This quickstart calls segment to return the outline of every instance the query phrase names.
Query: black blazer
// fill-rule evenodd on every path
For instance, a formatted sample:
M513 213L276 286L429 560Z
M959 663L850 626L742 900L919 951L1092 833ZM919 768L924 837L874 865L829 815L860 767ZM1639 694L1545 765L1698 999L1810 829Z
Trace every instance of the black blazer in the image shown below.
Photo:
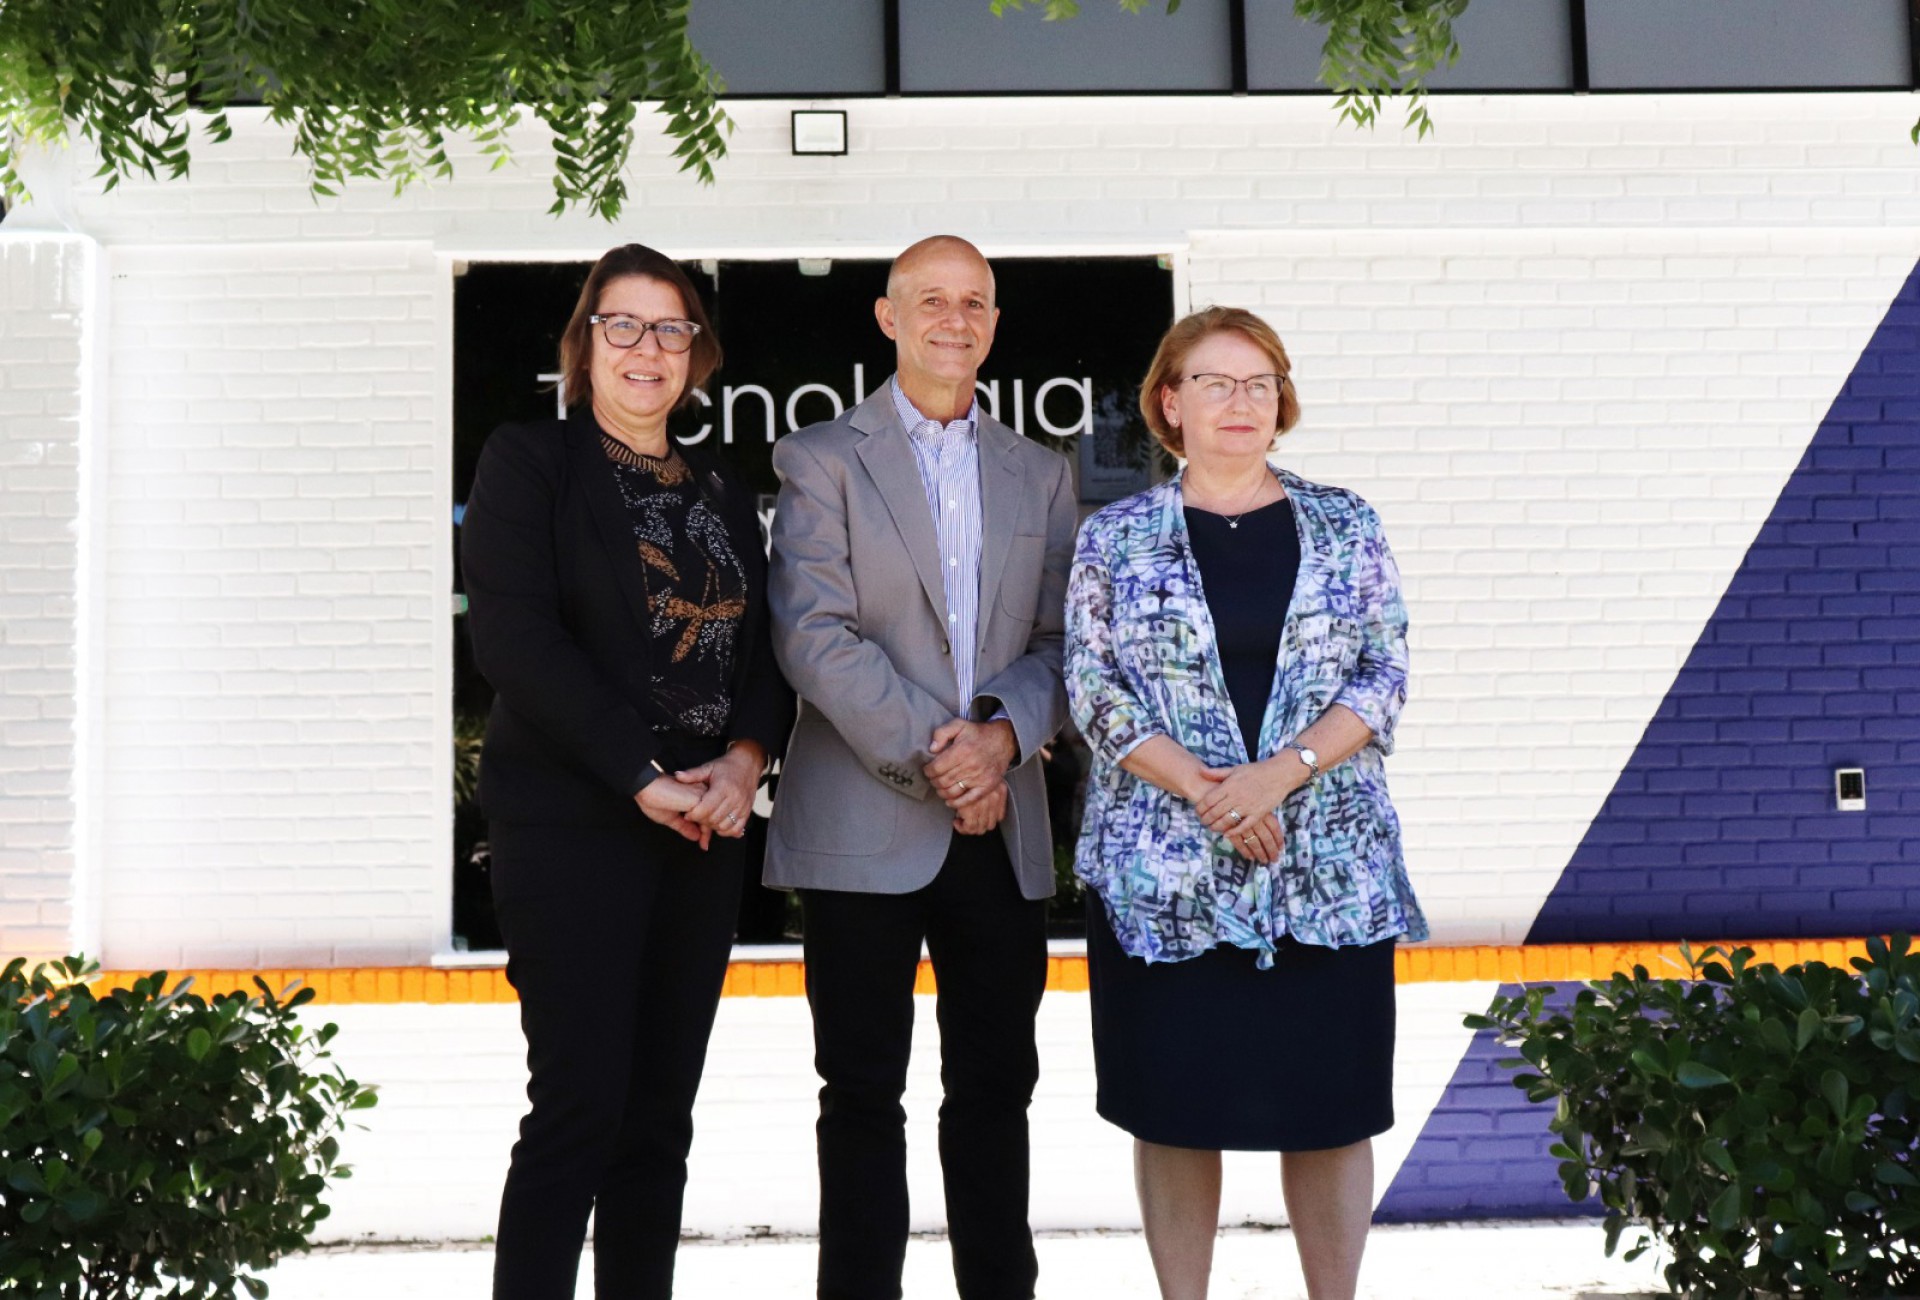
M718 745L679 731L650 697L644 583L628 516L594 421L584 409L573 419L502 425L485 442L460 530L470 634L476 665L496 691L482 751L479 798L489 819L541 824L624 824L642 815L632 801L653 761L666 771L704 761ZM756 739L772 757L780 753L793 721L794 699L773 658L767 612L765 554L750 495L716 458L696 448L681 449L703 494L724 520L747 573L747 611L741 626L732 690L733 712L727 739Z

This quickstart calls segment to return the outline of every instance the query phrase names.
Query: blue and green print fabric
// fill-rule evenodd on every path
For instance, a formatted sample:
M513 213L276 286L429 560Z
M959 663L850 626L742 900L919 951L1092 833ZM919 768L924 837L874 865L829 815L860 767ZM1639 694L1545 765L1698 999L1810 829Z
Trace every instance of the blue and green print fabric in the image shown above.
M1186 960L1223 943L1257 951L1264 969L1280 937L1328 947L1370 944L1393 936L1424 940L1429 931L1407 876L1398 822L1383 772L1408 682L1407 617L1397 569L1376 512L1356 494L1275 470L1293 505L1302 556L1259 737L1261 758L1271 757L1336 703L1348 707L1370 727L1374 737L1358 754L1296 791L1277 810L1286 836L1283 856L1273 866L1251 861L1202 825L1192 804L1123 770L1120 760L1152 736L1165 734L1213 767L1249 762L1227 690L1201 580L1188 540L1179 478L1105 507L1081 526L1069 585L1065 677L1073 715L1094 753L1075 873L1105 903L1122 949L1149 962Z

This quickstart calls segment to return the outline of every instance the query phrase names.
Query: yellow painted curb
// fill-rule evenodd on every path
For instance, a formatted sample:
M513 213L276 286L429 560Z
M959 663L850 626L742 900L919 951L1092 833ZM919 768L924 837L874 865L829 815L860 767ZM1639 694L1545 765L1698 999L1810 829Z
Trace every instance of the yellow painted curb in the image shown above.
M1403 947L1395 954L1396 981L1401 984L1482 981L1510 983L1601 979L1640 964L1656 977L1684 975L1676 941L1647 943L1433 947ZM257 974L276 992L297 981L315 989L317 1004L463 1004L512 1002L517 998L502 968L357 967L353 968L238 970L191 969L167 972L169 987L192 975L195 992L205 997L234 990L253 992ZM723 996L804 997L804 965L796 960L732 961L723 985ZM1836 967L1866 952L1864 939L1717 941L1722 948L1752 947L1756 960L1782 966L1818 959ZM1081 992L1088 988L1085 956L1056 956L1048 958L1048 991ZM88 982L98 991L131 984L147 972L104 972ZM936 991L931 963L922 961L915 981L917 994ZM1709 944L1694 942L1696 952Z

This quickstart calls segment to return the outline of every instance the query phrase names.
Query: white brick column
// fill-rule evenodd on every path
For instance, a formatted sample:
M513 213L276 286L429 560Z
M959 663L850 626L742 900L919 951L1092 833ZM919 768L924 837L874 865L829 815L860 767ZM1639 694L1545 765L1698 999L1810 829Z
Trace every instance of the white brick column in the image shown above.
M97 329L99 249L91 239L38 232L0 234L0 474L0 962L17 955L45 957L94 946L92 911L83 865L83 645L89 446L97 446L88 339Z

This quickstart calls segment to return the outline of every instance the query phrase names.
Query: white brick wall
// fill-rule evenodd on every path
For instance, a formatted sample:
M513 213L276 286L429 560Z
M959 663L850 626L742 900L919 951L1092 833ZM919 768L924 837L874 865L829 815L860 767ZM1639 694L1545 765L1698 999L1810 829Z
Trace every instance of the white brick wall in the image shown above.
M83 762L79 742L84 477L90 467L88 335L95 327L97 249L84 237L23 238L0 232L0 475L0 922L0 953L53 956L88 942L78 818Z
M111 337L114 452L109 478L106 769L110 811L103 848L107 951L118 965L352 963L421 961L445 941L450 800L444 768L448 536L443 286L448 274L424 245L316 243L292 247L127 248L114 251L115 318Z
M130 181L103 196L76 166L71 192L49 198L103 243L286 244L316 240L422 240L445 252L599 252L616 238L642 238L678 255L702 256L838 250L889 254L932 228L963 229L1002 252L1114 245L1167 249L1200 230L1450 230L1554 227L1597 228L1911 227L1920 217L1920 175L1907 134L1917 113L1910 94L1445 97L1434 102L1438 133L1423 143L1390 127L1368 135L1340 125L1324 99L1285 97L1149 97L862 100L849 103L850 151L845 157L791 157L787 100L730 104L738 128L711 189L678 172L669 145L643 117L632 165L632 203L615 230L582 213L549 218L551 159L537 124L518 129L516 165L491 173L473 148L455 148L456 178L394 198L388 184L355 182L336 200L311 199L286 133L245 112L235 112L236 137L223 147L197 141L190 183Z
M244 119L231 145L202 147L189 183L132 182L102 196L70 159L43 164L45 207L105 242L112 269L105 589L103 920L109 960L129 964L413 961L446 938L445 604L451 260L592 255L615 239L642 237L689 256L887 253L935 226L972 233L994 252L1165 250L1191 302L1244 301L1268 313L1294 348L1308 417L1283 459L1369 494L1384 511L1410 581L1419 677L1395 778L1417 879L1444 940L1520 938L1822 411L1920 248L1910 96L1444 99L1436 140L1351 133L1319 101L1290 99L923 100L850 104L852 153L832 160L788 155L785 103L740 103L733 153L712 190L673 173L663 143L639 140L633 210L617 227L543 216L549 157L529 129L516 168L489 175L467 158L456 180L395 198L373 184L316 203L277 128Z

